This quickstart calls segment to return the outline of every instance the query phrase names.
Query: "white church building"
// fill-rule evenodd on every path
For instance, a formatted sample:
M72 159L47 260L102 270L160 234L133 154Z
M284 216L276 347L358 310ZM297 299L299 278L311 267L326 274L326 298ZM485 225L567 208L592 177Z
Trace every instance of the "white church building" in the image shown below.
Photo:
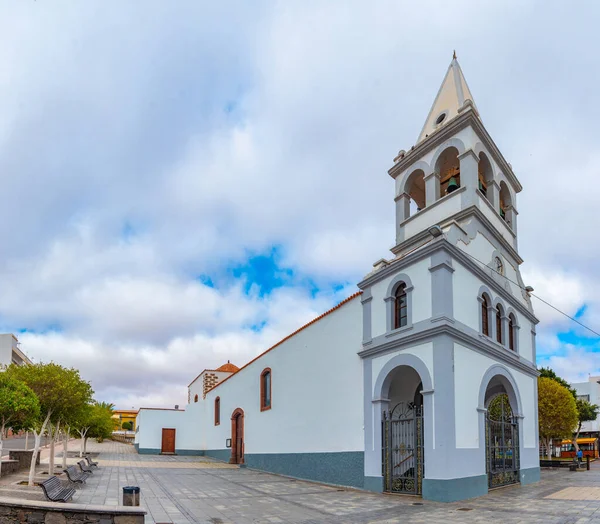
M184 410L140 409L135 445L139 453L171 453L207 456L277 474L379 492L408 493L439 501L453 501L486 494L489 489L511 483L528 484L539 480L537 385L535 327L538 322L520 272L516 195L523 188L484 126L458 62L454 56L415 146L398 153L388 174L395 180L396 240L390 259L380 259L358 285L359 291L270 348L240 369L228 363L217 370L204 370L189 386L189 403Z

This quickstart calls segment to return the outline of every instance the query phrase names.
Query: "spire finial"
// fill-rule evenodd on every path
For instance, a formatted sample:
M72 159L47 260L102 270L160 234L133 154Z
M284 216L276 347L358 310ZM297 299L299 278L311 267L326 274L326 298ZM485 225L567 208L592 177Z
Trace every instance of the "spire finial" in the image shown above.
M457 58L456 52L457 51L453 50L453 60L456 60Z

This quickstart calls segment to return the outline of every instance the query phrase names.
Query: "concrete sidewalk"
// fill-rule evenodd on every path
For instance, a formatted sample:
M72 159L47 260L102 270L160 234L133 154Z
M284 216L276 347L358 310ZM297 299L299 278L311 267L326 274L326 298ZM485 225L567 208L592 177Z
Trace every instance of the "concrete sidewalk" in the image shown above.
M129 485L141 487L141 502L148 512L146 523L185 523L238 524L277 523L388 524L405 522L442 524L498 522L507 523L600 523L600 463L594 463L590 472L543 471L541 482L523 487L514 486L496 490L483 497L450 504L429 502L416 497L376 494L300 481L226 464L204 457L137 455L132 445L109 442L99 444L90 441L87 449L96 456L101 466L76 493L73 503L119 505L122 501L122 487ZM0 496L7 496L43 499L41 489L15 485L20 475L13 475L0 482ZM69 463L77 462L77 458L69 457ZM38 479L47 478L39 470ZM73 442L71 449L78 449Z

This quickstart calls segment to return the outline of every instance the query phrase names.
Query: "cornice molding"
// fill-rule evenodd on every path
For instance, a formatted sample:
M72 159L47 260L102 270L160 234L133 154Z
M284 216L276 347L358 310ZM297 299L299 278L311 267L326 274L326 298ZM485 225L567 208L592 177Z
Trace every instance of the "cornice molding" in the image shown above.
M523 264L523 260L511 244L498 232L496 228L489 219L477 206L473 205L454 214L439 222L439 224L442 228L451 223L460 220L466 219L472 216L476 216L483 224L494 238L508 253L513 258L517 265ZM425 230L411 237L405 241L389 249L394 255L398 255L404 250L413 246L432 237L427 230ZM507 229L511 235L515 236L515 232L506 224ZM459 193L457 191L452 194Z
M491 155L499 166L502 172L512 184L518 194L523 188L506 160L493 140L480 119L472 110L468 110L457 116L450 122L431 135L408 152L405 157L388 170L388 174L394 179L417 160L439 146L448 139L469 125L471 125L488 149Z
M500 283L484 270L479 263L474 260L461 249L453 245L444 238L440 238L437 240L425 245L420 249L407 255L403 258L368 276L357 284L360 290L365 289L386 278L423 259L429 257L434 253L440 250L445 250L464 267L470 271L493 291L500 296L530 321L535 324L540 322L531 311L503 287Z
M446 323L437 324L433 327L405 335L400 338L385 341L362 350L357 353L363 359L377 356L381 354L413 346L426 341L430 341L435 337L445 335L450 336L453 340L494 359L522 372L535 377L539 376L539 372L535 366L527 361L520 358L519 355L491 341L469 334L465 326Z

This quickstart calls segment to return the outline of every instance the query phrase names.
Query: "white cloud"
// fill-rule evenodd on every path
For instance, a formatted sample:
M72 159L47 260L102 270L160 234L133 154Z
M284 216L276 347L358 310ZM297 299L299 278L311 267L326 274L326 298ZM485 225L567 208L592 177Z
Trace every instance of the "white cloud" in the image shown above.
M522 2L498 5L464 1L447 5L422 1L417 8L399 2L365 3L286 2L275 5L267 3L134 2L108 8L93 0L79 4L14 3L0 20L5 45L0 60L0 177L4 197L0 239L4 247L0 265L0 324L5 330L62 328L60 333L22 335L23 349L40 360L52 359L80 367L104 399L129 405L182 403L186 383L202 369L230 359L240 365L347 294L394 242L393 182L386 173L397 150L413 145L455 47L485 124L525 187L519 198L519 250L526 261L525 280L538 294L572 315L585 303L584 321L600 327L595 224L600 218L594 191L598 159L594 127L600 116L595 100L600 70L593 67L598 40L592 14L583 18L567 6ZM268 296L243 292L245 282L220 281L216 290L199 282L198 275L222 275L232 265L243 264L249 253L267 252L280 245L282 262L299 276ZM537 338L548 353L560 349L555 334L573 327L563 317L533 302L542 321ZM303 283L310 280L327 290L332 283L350 283L341 292L312 295ZM249 327L264 322L266 328L258 334Z

